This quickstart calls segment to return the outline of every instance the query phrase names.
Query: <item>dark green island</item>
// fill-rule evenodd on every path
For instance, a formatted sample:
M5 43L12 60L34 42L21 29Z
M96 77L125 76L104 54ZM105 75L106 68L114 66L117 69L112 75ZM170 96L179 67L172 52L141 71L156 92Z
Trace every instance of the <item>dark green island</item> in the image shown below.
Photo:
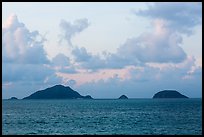
M154 94L153 99L158 98L189 98L187 96L183 95L177 91L175 90L164 90L162 91L157 92L159 93Z
M93 99L90 95L84 96L80 95L80 94L69 87L68 86L66 87L62 85L55 85L55 86L42 90L40 90L34 93L27 97L23 98L24 99Z

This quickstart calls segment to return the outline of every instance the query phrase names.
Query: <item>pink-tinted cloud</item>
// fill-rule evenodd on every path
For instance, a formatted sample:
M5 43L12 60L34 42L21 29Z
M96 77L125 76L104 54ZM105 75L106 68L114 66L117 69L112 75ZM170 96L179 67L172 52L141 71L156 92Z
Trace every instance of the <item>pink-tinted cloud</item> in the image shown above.
M77 86L88 83L89 82L102 80L106 80L110 78L115 76L116 75L122 80L124 80L130 78L129 70L133 67L126 67L128 68L120 69L104 69L94 72L89 72L82 70L79 71L79 73L72 74L64 73L57 73L57 75L63 78L65 83L70 80L74 80L76 81L76 85L74 86Z

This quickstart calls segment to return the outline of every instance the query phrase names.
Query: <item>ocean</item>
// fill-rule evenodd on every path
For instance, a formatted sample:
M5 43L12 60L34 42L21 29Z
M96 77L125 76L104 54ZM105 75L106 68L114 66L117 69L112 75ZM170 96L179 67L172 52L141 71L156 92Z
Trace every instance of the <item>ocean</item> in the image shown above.
M117 134L122 135L202 135L202 99L129 99L125 100L111 99L96 99L90 100L76 99L74 100L2 100L2 131L3 135L25 135L29 134L44 135L82 135L86 134L97 135L113 135Z

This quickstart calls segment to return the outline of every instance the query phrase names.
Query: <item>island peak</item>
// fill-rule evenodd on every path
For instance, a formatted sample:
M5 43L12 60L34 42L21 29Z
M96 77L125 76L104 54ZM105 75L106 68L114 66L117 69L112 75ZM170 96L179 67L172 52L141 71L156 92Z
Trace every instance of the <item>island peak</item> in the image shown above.
M62 85L56 85L51 87L50 87L43 90L40 90L34 93L27 97L23 98L24 99L80 99L78 98L85 99L93 99L90 95L86 96L83 96L81 95L77 92L72 89L68 86L66 87Z

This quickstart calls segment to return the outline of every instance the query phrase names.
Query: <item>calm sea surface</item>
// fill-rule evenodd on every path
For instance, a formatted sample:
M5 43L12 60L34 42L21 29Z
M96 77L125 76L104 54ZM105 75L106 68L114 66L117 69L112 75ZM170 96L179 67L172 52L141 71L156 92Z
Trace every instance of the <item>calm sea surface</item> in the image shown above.
M163 134L173 135L178 134L202 134L202 99L145 99L111 100L101 100L98 99L94 100L2 100L2 133L5 134L74 134L95 134L99 135L104 134L121 134L125 135L136 134L136 135Z

